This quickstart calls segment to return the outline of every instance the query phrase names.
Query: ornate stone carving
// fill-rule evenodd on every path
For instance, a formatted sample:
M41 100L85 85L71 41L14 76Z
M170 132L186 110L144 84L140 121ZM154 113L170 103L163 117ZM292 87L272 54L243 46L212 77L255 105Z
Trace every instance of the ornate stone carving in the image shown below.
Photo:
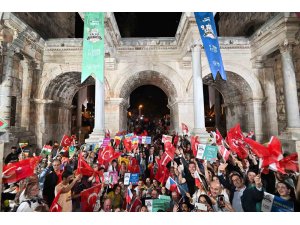
M291 43L286 39L279 45L279 49L281 53L282 55L282 53L291 52L293 47Z

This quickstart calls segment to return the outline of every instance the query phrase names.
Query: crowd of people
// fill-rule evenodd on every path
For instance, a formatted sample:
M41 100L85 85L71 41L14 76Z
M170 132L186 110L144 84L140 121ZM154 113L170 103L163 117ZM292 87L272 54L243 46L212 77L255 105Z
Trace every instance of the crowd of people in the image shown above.
M300 185L299 172L290 170L278 171L270 169L266 172L262 172L259 156L249 149L247 157L240 158L235 152L231 150L229 145L224 145L229 152L227 159L219 151L216 159L210 161L197 158L194 152L192 140L188 135L180 136L174 133L171 142L174 147L174 155L170 156L170 160L165 165L161 162L166 152L166 142L163 143L162 136L156 135L151 144L139 144L132 150L127 150L121 141L118 146L113 138L108 150L113 152L114 157L107 158L103 161L100 156L105 149L75 142L71 147L75 149L74 153L70 154L70 147L61 147L58 142L51 143L52 151L48 154L40 154L32 175L12 183L4 183L2 193L2 211L31 212L35 211L40 212L56 211L71 212L89 211L100 212L147 212L153 210L149 206L149 200L153 200L152 205L158 199L167 199L167 206L162 207L157 211L180 212L261 212L266 192L292 205L291 211L299 211L299 201ZM5 159L5 164L9 165L24 159L24 154L17 147L12 147L11 152ZM139 180L135 183L125 181L127 172L138 173ZM95 199L89 202L90 196L85 200L82 193L87 190L95 191ZM115 181L107 181L104 174L108 172L112 172L117 175ZM217 145L216 140L211 145ZM82 204L92 204L87 207Z

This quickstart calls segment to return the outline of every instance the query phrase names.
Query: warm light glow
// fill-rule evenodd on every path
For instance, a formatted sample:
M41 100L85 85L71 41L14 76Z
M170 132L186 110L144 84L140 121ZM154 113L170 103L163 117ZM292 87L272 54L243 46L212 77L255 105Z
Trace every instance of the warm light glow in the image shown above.
M139 105L139 109L143 108L143 105Z

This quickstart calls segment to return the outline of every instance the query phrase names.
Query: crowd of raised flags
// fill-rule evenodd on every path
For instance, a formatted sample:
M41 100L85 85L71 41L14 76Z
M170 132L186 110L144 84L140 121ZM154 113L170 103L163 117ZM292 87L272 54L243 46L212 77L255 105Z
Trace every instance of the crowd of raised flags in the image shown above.
M40 188L48 188L50 175L55 173L58 178L53 188L61 184L64 188L57 192L51 204L44 204L45 211L60 212L66 209L64 205L60 205L66 194L63 190L69 190L69 201L73 201L73 211L185 211L219 211L219 197L214 196L212 188L219 183L220 189L217 196L233 195L231 199L226 201L226 211L247 211L243 201L247 198L246 190L256 186L261 199L255 203L260 205L258 211L297 211L299 207L298 196L300 188L298 160L297 152L284 157L279 138L272 136L268 144L262 144L255 141L253 131L245 136L238 124L227 132L225 140L218 130L211 132L210 138L204 143L200 143L198 136L190 136L187 125L182 124L182 131L185 135L172 134L164 134L157 138L150 137L146 131L139 135L133 133L119 132L112 138L107 130L104 140L91 146L85 144L79 145L76 136L64 135L59 146L47 144L41 149L39 156L21 158L16 162L9 162L3 169L2 180L6 188L2 194L2 208L7 211L15 209L26 203L20 200L22 194L30 192L27 188L32 180L38 183ZM244 199L235 199L235 193L240 187L232 181L236 174L241 180L244 193ZM295 194L288 193L291 199L283 196L277 186L281 183L287 184ZM28 197L27 202L33 198L48 199L45 190L41 190L34 196ZM21 155L29 143L20 143ZM60 166L57 171L54 167L55 163ZM255 178L251 180L250 175L252 171ZM271 196L272 201L267 201L267 196ZM67 171L71 177L67 180ZM242 207L236 207L237 201Z

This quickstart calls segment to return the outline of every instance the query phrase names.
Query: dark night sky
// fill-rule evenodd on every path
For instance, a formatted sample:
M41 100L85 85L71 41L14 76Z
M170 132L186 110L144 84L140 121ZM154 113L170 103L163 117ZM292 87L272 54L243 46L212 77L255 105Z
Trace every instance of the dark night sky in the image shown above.
M176 33L177 29L182 13L176 12L175 13L169 12L140 12L132 13L122 12L120 13L115 13L115 17L122 37L174 37Z
M165 115L170 113L169 109L167 108L168 100L168 99L165 93L159 88L155 86L151 85L144 85L139 87L132 92L130 96L130 108L127 110L134 113L137 115L138 113L138 107L141 103L143 105L142 112L144 116L153 118L154 117L161 117Z
M146 12L148 13L140 12L121 12L117 13L114 13L121 35L121 37L174 37L176 33L177 29L181 16L182 12ZM75 21L76 25L75 30L75 34L76 38L83 38L83 22L81 18L77 12L76 14Z

